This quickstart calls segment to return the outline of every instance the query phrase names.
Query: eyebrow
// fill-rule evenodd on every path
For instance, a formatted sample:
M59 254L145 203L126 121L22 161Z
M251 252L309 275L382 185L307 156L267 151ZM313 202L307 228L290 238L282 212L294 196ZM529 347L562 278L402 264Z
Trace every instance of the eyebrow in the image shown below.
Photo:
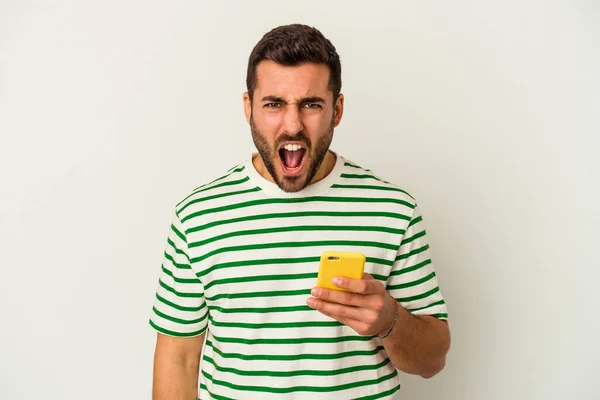
M302 98L299 102L302 103L325 103L325 100L323 98L316 96L312 96L310 97L306 97ZM287 104L287 101L280 97L276 96L269 95L262 98L262 102L267 101L280 103Z

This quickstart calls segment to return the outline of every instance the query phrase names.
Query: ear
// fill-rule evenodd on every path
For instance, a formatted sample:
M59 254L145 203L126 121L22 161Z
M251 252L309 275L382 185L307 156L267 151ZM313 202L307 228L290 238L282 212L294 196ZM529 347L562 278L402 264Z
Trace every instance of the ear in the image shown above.
M343 113L344 107L344 95L341 93L338 97L334 106L334 126L337 127L341 121Z
M248 92L245 92L243 96L244 110L245 115L247 123L250 124L251 113L252 111L252 106L249 94Z

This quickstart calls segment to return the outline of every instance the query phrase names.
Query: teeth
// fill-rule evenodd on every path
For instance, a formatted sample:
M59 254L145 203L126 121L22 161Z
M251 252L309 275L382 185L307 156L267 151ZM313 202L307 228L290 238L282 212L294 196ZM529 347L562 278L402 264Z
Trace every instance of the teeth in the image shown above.
M283 148L289 151L296 151L303 148L301 145L295 144L286 144Z

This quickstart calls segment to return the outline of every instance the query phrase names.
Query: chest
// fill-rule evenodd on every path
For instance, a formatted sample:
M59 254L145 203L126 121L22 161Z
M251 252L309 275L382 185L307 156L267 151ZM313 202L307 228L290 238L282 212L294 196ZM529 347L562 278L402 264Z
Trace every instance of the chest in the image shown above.
M194 221L203 229L196 229L188 235L189 253L193 269L204 285L206 299L209 307L218 308L225 305L238 308L250 304L261 306L273 305L275 301L289 307L302 305L316 281L321 253L329 250L362 252L367 257L365 271L385 281L395 258L406 223L378 205L368 205L359 209L354 205L309 203L305 204L279 204L259 206L249 209L232 209Z

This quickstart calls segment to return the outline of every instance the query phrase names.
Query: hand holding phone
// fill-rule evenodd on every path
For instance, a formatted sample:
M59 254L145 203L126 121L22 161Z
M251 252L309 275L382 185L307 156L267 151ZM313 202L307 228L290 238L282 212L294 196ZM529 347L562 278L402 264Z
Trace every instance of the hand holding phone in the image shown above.
M333 285L332 280L335 277L345 277L353 279L362 279L364 271L364 267L366 260L366 256L359 252L326 251L321 256L318 276L317 281L317 286L324 288L343 291L348 291L347 289L343 289Z

